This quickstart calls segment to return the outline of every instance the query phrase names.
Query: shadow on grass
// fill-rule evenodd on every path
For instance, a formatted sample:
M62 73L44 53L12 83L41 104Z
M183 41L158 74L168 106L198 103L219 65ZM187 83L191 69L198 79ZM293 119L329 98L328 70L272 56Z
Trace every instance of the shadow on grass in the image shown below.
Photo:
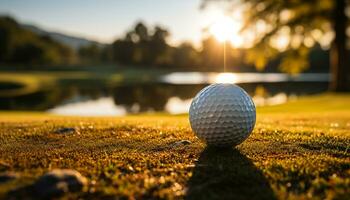
M253 164L248 158L235 149L231 148L219 148L207 147L202 153L197 163L192 176L188 183L188 190L184 199L247 199L251 200L258 199L266 199L271 200L276 199L273 192L268 183L262 174Z

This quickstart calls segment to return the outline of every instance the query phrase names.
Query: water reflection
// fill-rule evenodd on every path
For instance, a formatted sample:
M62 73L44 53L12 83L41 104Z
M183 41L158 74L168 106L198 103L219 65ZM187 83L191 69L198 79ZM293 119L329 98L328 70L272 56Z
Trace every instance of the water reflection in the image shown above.
M253 98L253 100L256 106L274 105L282 104L287 102L289 99L293 99L298 98L294 95L289 96L285 93L279 93L275 95L270 97L266 97L258 95L254 95Z
M79 84L73 80L69 82L62 83L58 82L53 87L44 87L40 90L29 94L9 97L0 95L0 109L13 110L47 110L52 113L68 115L123 115L127 113L150 112L161 112L165 111L173 114L186 113L190 105L192 99L199 91L210 83L219 82L225 82L236 83L247 91L253 98L257 106L279 104L297 96L322 92L327 90L329 74L304 74L294 77L283 74L269 73L264 74L250 73L235 74L231 73L206 73L188 72L186 73L173 73L159 77L151 82L145 82L141 83L133 82L124 82L112 84L105 80L92 82L91 83L86 80L86 84Z
M188 99L182 100L181 98L177 97L172 97L170 98L169 98L167 103L165 107L165 111L171 114L176 114L187 113L189 110L192 100L193 99Z
M122 116L128 113L135 113L140 112L140 105L136 103L128 109L124 106L116 105L112 97L102 97L95 100L91 100L82 102L78 102L60 105L52 109L49 109L48 112L53 114L66 115L93 116ZM162 110L170 114L179 114L188 113L188 111L192 101L192 99L187 99L183 100L178 97L170 97ZM279 93L275 95L270 97L256 96L258 95L253 96L253 100L256 106L273 105L283 104L289 100L297 98L295 95L288 96L287 94L283 93ZM148 110L143 110L143 112L153 112L156 110L150 106Z
M127 109L123 106L119 105L116 105L112 97L102 97L98 99L79 102L74 102L66 104L59 105L53 108L46 111L53 114L63 115L67 115L90 116L123 116L128 113ZM163 111L173 114L178 114L187 113L189 109L192 99L183 100L178 97L172 97L168 99ZM133 114L139 112L140 108L140 104L134 104L131 109ZM154 109L150 109L144 112L154 112Z
M69 115L90 116L122 116L126 114L127 113L126 109L122 106L117 106L114 102L112 97L102 97L96 100L91 100L80 102L81 101L60 105L47 111L50 113L62 115Z
M213 82L218 83L236 83L238 82L238 78L237 74L231 73L222 73L217 75L216 75Z
M197 72L177 72L162 76L160 79L161 82L172 84L181 84L179 85L188 84L201 84L224 83L262 83L283 82L287 82L291 81L298 82L328 82L330 79L330 75L327 73L308 73L296 75L295 76L286 74L278 73L215 73L207 72L209 73Z

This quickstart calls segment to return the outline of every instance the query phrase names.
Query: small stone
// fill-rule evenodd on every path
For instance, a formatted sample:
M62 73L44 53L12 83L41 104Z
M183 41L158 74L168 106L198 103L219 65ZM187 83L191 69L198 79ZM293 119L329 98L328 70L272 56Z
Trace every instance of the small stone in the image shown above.
M78 172L79 171L68 169L56 169L47 173L38 179L33 185L34 191L39 197L44 198L50 198L62 196L63 194L71 192L78 192L83 190L87 184L87 179Z
M59 134L65 134L72 133L76 131L75 128L63 127L65 128L60 128L55 131L54 133Z
M3 183L7 183L5 182L11 181L19 177L18 176L16 173L12 172L6 172L8 173L4 173L0 174L0 184Z
M0 171L2 171L6 170L10 168L10 166L7 162L6 164L5 162L0 160Z
M192 143L191 141L187 140L180 140L182 141L178 141L172 144L172 147L176 147L184 145L188 145Z

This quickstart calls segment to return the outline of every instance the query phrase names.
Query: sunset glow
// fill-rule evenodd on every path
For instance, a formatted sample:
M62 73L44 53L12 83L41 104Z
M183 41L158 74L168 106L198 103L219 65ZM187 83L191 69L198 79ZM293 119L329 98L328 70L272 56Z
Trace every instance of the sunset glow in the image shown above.
M240 36L239 32L242 25L240 22L236 21L231 17L227 16L218 16L210 26L209 29L210 34L212 34L218 41L223 42L230 42L234 47L238 47L242 46L243 42L243 38Z

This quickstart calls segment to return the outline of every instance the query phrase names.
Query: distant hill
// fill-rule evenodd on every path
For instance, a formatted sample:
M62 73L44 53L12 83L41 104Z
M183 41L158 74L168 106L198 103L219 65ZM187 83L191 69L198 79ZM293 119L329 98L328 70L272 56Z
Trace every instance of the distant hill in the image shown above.
M101 43L81 37L73 36L57 32L54 32L48 31L33 25L23 24L21 24L22 27L35 33L39 35L47 35L51 37L53 39L64 44L73 48L74 49L78 49L79 47L86 46L91 44L95 44L99 46L102 46L106 44Z
M28 69L34 66L43 66L68 65L75 64L78 60L77 56L72 47L61 42L51 38L49 35L43 34L38 34L25 28L14 19L10 17L4 16L0 18L0 63L2 66L7 65L12 65L23 66L24 69Z

